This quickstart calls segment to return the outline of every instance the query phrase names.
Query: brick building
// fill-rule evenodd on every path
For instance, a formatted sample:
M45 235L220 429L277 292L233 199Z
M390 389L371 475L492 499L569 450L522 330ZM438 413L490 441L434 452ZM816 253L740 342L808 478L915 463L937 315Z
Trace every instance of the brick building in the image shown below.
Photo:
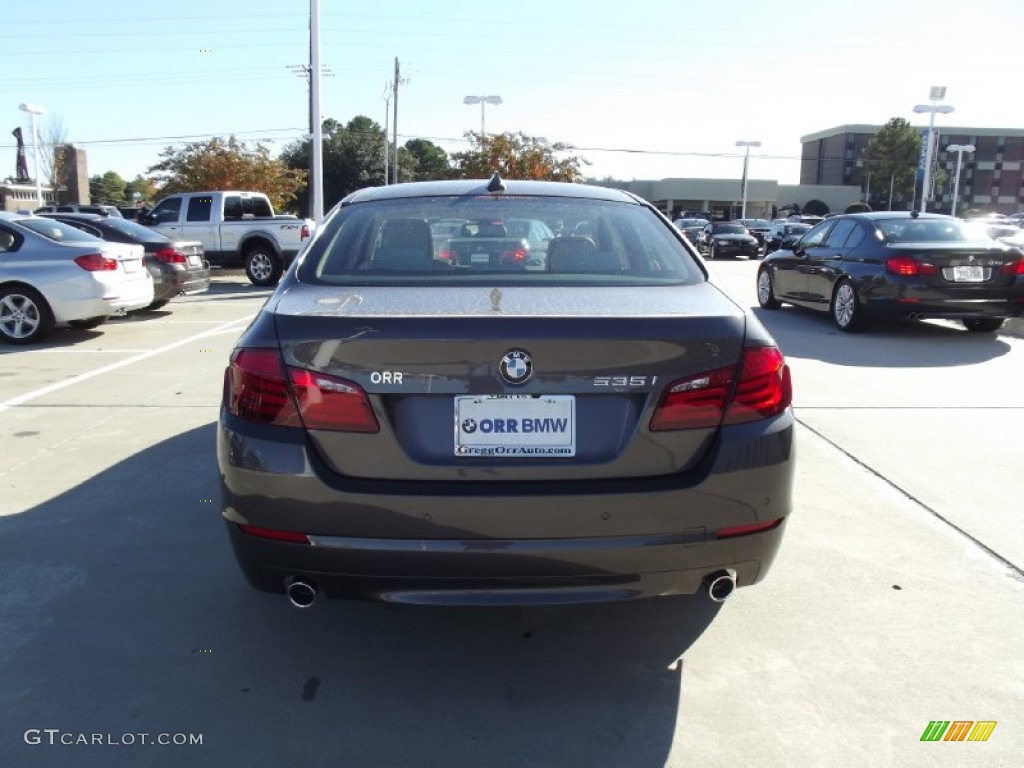
M937 166L945 170L947 180L937 188L929 204L929 210L950 211L957 153L945 150L949 144L971 144L977 148L973 154L964 154L960 182L958 212L972 208L1011 214L1024 209L1024 176L1021 171L1024 160L1024 129L998 129L949 127L938 125L935 130L939 134ZM800 185L834 185L855 186L866 192L866 176L864 166L859 161L862 151L870 139L882 126L864 125L844 125L802 137ZM873 193L878 191L876 184L871 183Z

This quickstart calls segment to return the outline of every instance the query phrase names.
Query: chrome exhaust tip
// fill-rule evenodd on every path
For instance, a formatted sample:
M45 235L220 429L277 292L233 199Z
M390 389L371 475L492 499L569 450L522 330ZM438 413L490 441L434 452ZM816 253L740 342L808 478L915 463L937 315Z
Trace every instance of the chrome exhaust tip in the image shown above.
M708 595L713 602L722 603L730 596L736 587L736 580L735 573L731 571L720 571L706 578Z
M286 587L286 592L289 602L296 608L303 609L311 607L314 603L317 597L317 590L314 584L298 579L294 579L289 582Z

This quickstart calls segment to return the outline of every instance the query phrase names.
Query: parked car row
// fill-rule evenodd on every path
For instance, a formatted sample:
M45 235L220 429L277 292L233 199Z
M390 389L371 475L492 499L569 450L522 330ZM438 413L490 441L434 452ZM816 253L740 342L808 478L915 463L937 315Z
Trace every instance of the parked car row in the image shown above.
M0 212L0 338L10 343L25 344L43 339L54 327L65 325L80 328L96 328L113 315L162 306L178 293L207 291L210 281L209 266L198 243L175 242L125 219L89 214L49 214L45 216Z

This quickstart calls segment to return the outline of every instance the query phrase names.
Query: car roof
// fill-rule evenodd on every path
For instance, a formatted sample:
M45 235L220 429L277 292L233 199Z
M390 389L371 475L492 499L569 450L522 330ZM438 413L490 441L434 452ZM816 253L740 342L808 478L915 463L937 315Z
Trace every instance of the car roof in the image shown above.
M92 221L101 222L108 221L110 217L103 216L99 214L78 212L45 212L36 215L45 218L67 218L84 221Z
M646 204L642 199L631 193L613 188L563 182L520 180L501 180L506 188L501 192L488 192L489 180L448 180L415 182L365 188L351 193L340 202L345 205L375 201L419 197L444 196L513 195L568 197L642 204Z
M906 218L933 219L949 219L954 217L943 214L912 211L875 211L871 212L860 212L840 215L845 218L853 217L872 220L884 220Z

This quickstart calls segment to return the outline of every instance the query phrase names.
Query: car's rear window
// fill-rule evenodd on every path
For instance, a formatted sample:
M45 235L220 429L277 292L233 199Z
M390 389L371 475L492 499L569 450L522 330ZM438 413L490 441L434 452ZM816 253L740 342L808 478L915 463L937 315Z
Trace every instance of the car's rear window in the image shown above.
M876 225L883 234L888 243L952 242L960 242L979 239L978 235L972 233L958 220L951 218L924 219L903 218L899 219L886 219L875 221Z
M141 242L157 242L168 240L165 236L148 227L142 225L130 220L110 218L104 221L103 226L112 229L136 239Z
M342 207L329 215L303 259L298 275L303 281L350 285L456 285L460 284L545 285L622 285L691 283L705 280L702 270L665 221L648 208L637 204L562 197L502 196L423 197L365 202ZM545 236L531 239L523 233L528 230Z
M102 242L102 239L62 222L46 218L27 218L17 220L16 223L25 228L56 242Z

